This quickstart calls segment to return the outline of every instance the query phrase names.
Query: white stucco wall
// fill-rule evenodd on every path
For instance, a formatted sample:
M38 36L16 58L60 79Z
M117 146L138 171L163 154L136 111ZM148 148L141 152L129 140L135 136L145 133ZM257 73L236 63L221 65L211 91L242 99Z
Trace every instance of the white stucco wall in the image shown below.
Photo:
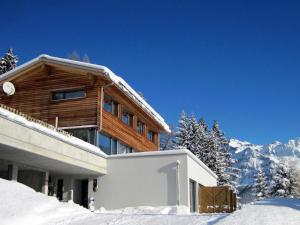
M217 176L211 171L199 160L189 156L187 159L188 161L187 166L188 164L187 172L188 170L188 178L193 180L197 182L199 184L203 186L217 186Z
M95 208L104 207L107 209L114 209L126 207L147 205L154 206L176 205L177 201L176 170L176 161L180 160L179 172L180 204L185 205L189 207L189 187L188 183L190 178L205 185L215 185L214 178L210 178L211 175L197 163L193 159L189 160L191 152L178 150L180 151L153 152L149 153L138 153L108 157L107 168L107 174L98 178L98 192L92 191L92 181L89 186L89 196L95 198Z

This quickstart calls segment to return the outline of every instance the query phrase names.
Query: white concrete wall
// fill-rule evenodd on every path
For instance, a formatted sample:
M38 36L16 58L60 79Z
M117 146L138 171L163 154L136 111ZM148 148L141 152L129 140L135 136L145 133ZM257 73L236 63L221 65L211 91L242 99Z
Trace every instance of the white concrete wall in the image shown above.
M188 178L193 180L197 182L199 184L203 186L217 186L217 178L205 165L201 165L198 161L193 158L189 156L187 160L188 160Z
M176 189L176 161L181 160L180 169L180 189L181 193L186 193L188 191L185 182L187 176L186 155L176 155L156 156L152 156L124 157L108 158L108 171L107 175L98 178L99 188L97 192L93 192L90 185L89 194L95 198L95 205L97 209L102 206L108 209L113 209L134 206L149 205L153 206L176 205L177 198ZM186 204L186 195L182 194L180 201Z
M189 179L191 179L197 183L195 197L196 209L198 208L199 204L199 185L202 186L217 186L217 176L200 161L199 159L195 158L195 156L190 153L187 159L188 164L187 162L188 168L187 167L188 175L188 180L186 183L188 187L188 191L190 188L190 184ZM190 206L190 194L189 192L188 198L189 208Z
M95 208L104 207L107 209L114 209L126 207L140 206L145 205L156 206L177 205L176 166L176 160L180 161L179 177L180 197L180 204L185 205L189 207L189 179L192 179L201 184L207 186L214 186L217 180L209 172L209 170L203 169L201 164L191 158L190 153L186 151L169 151L165 153L160 152L146 153L136 153L123 156L114 156L108 157L108 171L107 175L101 176L98 180L98 192L92 191L92 180L89 186L89 197L95 197Z
M0 129L0 159L17 162L23 164L36 167L41 169L74 174L85 174L98 175L106 173L106 158L102 156L88 151L58 139L44 132L32 129L3 117L0 114L0 128L4 127L6 129Z

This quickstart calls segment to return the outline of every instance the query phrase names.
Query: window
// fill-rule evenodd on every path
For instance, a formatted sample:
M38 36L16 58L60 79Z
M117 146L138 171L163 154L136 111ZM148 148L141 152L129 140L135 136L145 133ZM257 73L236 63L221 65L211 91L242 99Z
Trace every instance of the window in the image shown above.
M109 155L116 154L117 154L117 140L106 135L102 133L99 133L99 141L98 141L100 149L104 152Z
M101 150L107 154L109 155L118 154L122 154L131 153L135 151L130 147L122 143L116 139L109 136L105 134L101 133L100 132L98 138L99 136L98 144Z
M140 121L138 121L137 124L137 129L138 133L142 134L143 136L144 132L144 123Z
M196 182L190 179L189 182L190 191L189 189L190 195L190 212L196 212L197 209L196 208Z
M131 153L133 152L132 148L120 142L119 143L119 149L118 154L122 154Z
M56 91L52 92L52 100L64 100L71 99L84 98L86 95L86 91L82 89L78 89L80 90L70 90Z
M118 103L112 100L108 95L104 95L104 106L103 106L105 110L111 113L116 116L118 116Z
M149 130L147 135L148 139L149 140L153 142L155 142L155 132L154 132L150 130Z
M94 145L96 144L96 129L94 128L80 128L76 129L67 129L65 130L74 136L84 141Z
M123 110L122 117L122 122L125 124L131 126L129 127L133 127L133 115L126 110Z

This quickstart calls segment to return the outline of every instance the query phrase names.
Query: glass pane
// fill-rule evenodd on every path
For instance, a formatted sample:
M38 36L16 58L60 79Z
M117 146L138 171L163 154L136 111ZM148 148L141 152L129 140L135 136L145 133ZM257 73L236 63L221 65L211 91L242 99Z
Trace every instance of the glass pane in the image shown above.
M111 113L112 113L112 102L110 98L106 95L104 97L104 109Z
M78 129L71 129L65 130L74 136L78 138L91 144L95 145L95 128L82 128Z
M144 124L140 121L138 121L137 125L137 129L140 134L143 134L144 132Z
M112 139L111 142L112 146L110 147L112 147L111 151L112 153L110 154L117 154L117 151L118 143L116 139Z
M99 135L99 146L102 151L109 155L111 154L111 138L101 133Z
M52 95L52 99L55 100L72 99L80 98L85 97L85 91L83 90L74 90L72 91L63 91L53 92Z
M113 110L112 114L116 116L118 116L118 103L117 103L113 101L112 100Z
M123 113L122 115L122 119L123 123L128 125L129 123L129 115L127 113Z
M53 93L52 95L52 99L55 100L60 100L64 98L64 94L60 92L58 93Z
M126 145L125 145L121 143L119 143L119 152L117 153L121 154L125 154L126 152Z
M84 97L85 96L85 92L82 90L77 90L79 91L75 91L65 92L65 99L69 99L76 98Z
M127 147L127 153L132 153L133 152L131 147Z

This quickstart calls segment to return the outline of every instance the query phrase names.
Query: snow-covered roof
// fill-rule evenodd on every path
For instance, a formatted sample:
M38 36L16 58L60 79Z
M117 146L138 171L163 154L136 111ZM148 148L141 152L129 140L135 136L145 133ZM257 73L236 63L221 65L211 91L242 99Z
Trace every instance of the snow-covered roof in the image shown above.
M108 68L100 65L83 62L51 56L43 54L36 58L31 60L0 76L0 81L7 79L15 75L19 72L23 71L39 62L52 62L58 64L66 65L83 69L93 70L95 72L100 72L103 74L114 84L127 96L139 105L143 110L163 127L165 131L170 132L170 128L169 127L164 120L145 100L125 81L114 73Z

